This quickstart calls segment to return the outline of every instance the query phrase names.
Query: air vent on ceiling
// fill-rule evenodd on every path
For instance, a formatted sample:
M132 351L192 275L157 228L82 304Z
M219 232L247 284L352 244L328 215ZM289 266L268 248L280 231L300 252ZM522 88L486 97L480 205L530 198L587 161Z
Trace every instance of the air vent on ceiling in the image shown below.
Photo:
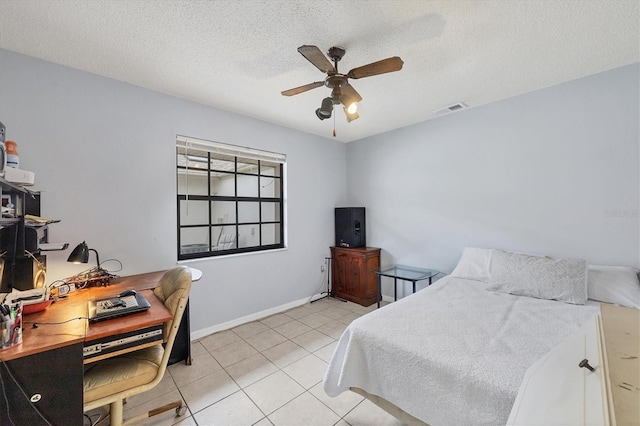
M467 108L467 106L463 103L460 102L434 111L433 111L436 116L444 115L447 114L461 110Z

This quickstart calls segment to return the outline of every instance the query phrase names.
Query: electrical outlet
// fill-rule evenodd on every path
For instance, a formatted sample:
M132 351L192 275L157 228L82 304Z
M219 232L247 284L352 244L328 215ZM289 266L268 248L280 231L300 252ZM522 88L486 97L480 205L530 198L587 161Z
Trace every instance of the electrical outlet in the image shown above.
M321 265L320 270L321 273L324 273L325 271L325 265Z

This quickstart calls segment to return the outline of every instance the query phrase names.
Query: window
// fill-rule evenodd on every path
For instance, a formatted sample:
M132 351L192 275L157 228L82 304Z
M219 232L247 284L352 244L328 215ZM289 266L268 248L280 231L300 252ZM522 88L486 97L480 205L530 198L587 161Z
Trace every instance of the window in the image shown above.
M177 182L178 260L182 260L280 248L284 248L284 223L283 204L285 155L178 136L176 146Z

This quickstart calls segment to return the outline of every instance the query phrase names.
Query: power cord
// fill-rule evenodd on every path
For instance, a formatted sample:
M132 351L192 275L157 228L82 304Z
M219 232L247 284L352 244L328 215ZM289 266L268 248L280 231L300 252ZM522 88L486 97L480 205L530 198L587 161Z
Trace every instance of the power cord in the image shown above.
M305 303L305 304L309 303L314 296L319 293L322 294L321 289L326 285L326 281L325 278L328 279L327 275L329 270L328 265L327 265L330 258L325 258L325 266L323 274L320 285L319 285L314 293L310 296L309 297ZM321 299L316 299L319 300Z
M26 325L27 324L32 324L33 329L34 328L38 328L38 326L43 325L59 325L67 323L72 321L79 320L90 319L87 317L76 317L64 321L56 322L36 322L26 321L22 322Z
M104 269L100 266L96 266L64 279L63 281L67 284L73 283L77 289L84 289L88 284L91 280L95 280L97 279L102 280L106 279L117 278L117 276L109 271ZM122 265L120 262L120 270L122 269Z
M46 265L41 262L35 255L27 250L25 250L25 254L32 258L35 263L36 261L36 263L41 270L46 271Z
M4 399L6 408L6 412L8 419L11 424L11 425L15 426L15 424L12 419L10 413L9 401L8 400L6 391L4 381L2 374L0 374L0 384L1 386ZM0 360L0 361L4 363L5 362Z
M89 426L95 426L99 423L102 418L102 414L97 414L98 417L97 418L94 422L90 416L84 412L83 415L89 422Z
M56 280L51 283L46 286L49 287L52 289L66 284L66 282L65 280L59 279L60 280Z
M101 261L100 267L110 273L118 272L122 271L123 267L123 266L122 262L117 259L113 258L112 259L108 259L102 262ZM114 270L110 270L106 268L104 268L101 266L108 262L117 262L119 265L119 269Z

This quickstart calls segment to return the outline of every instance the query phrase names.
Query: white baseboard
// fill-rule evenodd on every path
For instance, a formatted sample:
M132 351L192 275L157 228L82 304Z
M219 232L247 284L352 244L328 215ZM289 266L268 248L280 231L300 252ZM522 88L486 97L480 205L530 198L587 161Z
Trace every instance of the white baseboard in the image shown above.
M308 302L310 298L304 298L292 302L242 317L209 327L191 332L190 335L191 341L193 341L217 332L230 329L246 323L258 320L302 305ZM312 300L318 298L321 294L317 294L312 297Z
M286 304L282 305L229 321L199 330L190 332L191 342L196 340L214 333L230 329L246 323L254 321L303 305L310 301L314 301L325 296L326 294L318 293L309 298L305 298L290 302ZM382 295L382 301L393 302L393 297L390 296Z

